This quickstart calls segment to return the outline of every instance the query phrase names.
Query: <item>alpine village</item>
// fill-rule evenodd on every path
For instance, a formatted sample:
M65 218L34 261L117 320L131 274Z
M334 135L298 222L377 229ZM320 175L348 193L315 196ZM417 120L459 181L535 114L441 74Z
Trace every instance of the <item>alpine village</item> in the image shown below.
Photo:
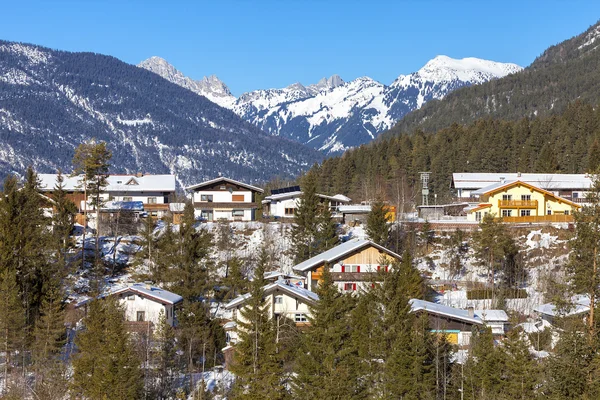
M282 89L257 90L235 97L215 75L196 82L158 56L133 65L102 54L61 51L26 43L0 41L0 399L66 400L187 399L322 399L491 400L528 399L600 399L600 283L600 22L578 35L548 48L527 67L472 58L435 57L418 71L385 85L367 77L346 82L336 75L309 86L295 84Z

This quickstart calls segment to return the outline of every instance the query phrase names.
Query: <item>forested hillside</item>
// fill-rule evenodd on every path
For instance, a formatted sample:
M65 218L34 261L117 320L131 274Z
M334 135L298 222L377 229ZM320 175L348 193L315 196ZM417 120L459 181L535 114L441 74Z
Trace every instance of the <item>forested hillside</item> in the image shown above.
M295 176L323 156L318 153L292 141L265 134L233 113L148 71L123 62L113 57L98 54L57 51L34 45L0 41L0 177L13 173L22 175L29 164L40 172L55 172L58 167L68 171L75 147L91 138L107 142L113 154L113 173L175 173L182 184L189 184L222 174L235 179L250 181L266 180L274 176Z
M417 129L432 132L449 126L453 123L469 123L483 117L490 117L507 120L517 120L524 117L533 117L560 113L573 101L580 100L596 105L600 100L600 54L597 41L600 36L600 24L595 24L582 34L549 48L528 67L518 73L496 80L454 91L442 100L429 102L420 109L410 113L384 135L388 137L403 132L411 132Z
M396 202L406 204L415 199L420 171L432 171L430 186L432 193L438 193L438 202L450 200L450 183L453 172L539 172L584 173L596 168L600 162L600 113L599 109L583 102L577 102L568 106L562 114L529 119L523 118L517 121L505 121L497 119L481 119L468 124L453 124L432 134L419 132L391 137L346 152L343 156L325 160L322 165L312 168L318 174L319 190L325 193L345 193L355 200L368 200L379 195Z

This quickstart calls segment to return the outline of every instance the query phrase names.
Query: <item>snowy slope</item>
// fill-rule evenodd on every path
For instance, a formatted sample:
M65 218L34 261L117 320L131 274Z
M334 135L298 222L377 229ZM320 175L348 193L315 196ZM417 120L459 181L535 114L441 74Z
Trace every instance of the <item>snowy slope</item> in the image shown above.
M430 99L440 99L456 88L481 83L517 72L523 69L515 64L501 63L473 58L455 59L445 56L437 56L415 73L399 76L389 87L366 76L347 82L335 75L308 86L297 83L281 89L258 90L246 93L235 99L223 83L215 77L211 85L200 85L176 70L162 59L155 57L142 62L139 66L150 70L173 82L188 88L232 110L241 117L273 135L286 137L329 153L341 151L368 142L387 129L409 112L419 108Z

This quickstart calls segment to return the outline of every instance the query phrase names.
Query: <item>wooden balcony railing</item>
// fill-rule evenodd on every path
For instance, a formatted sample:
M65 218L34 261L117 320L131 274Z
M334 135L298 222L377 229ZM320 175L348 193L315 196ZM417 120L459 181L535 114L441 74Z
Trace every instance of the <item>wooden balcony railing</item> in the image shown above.
M573 222L575 218L571 215L565 215L558 214L554 215L532 216L510 217L502 217L502 221L508 223L539 223L558 222L556 223L565 222Z
M501 208L537 208L538 206L538 201L536 200L498 200L498 207Z

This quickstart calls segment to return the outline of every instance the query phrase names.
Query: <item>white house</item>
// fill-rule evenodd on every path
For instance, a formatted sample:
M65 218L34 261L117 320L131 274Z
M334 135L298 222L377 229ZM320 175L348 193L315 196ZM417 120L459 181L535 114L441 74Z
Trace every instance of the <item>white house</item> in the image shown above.
M298 285L292 283L288 283L282 279L276 281L268 284L263 288L264 297L269 305L270 318L277 318L286 317L299 326L306 325L310 314L309 305L312 305L319 300L318 295ZM245 321L240 311L251 297L249 293L237 297L225 305L225 309L232 311L234 321Z
M143 204L143 208L150 216L161 217L169 210L169 203L175 192L176 188L175 175L148 175L139 174L135 175L109 175L107 179L108 185L104 188L101 199L108 204L136 202ZM85 195L82 187L83 183L82 176L71 177L65 174L63 184L68 196L82 213L86 207L88 212L93 211L88 194L87 206L85 202ZM46 193L51 197L57 183L57 174L38 174L40 184L39 188L41 192Z
M174 327L177 323L176 313L178 306L183 302L183 298L179 295L158 287L143 283L128 284L130 285L112 287L104 294L100 297L113 296L118 296L119 302L125 311L125 320L129 322L149 322L157 326L161 310L164 315L168 324ZM88 298L74 305L77 308L84 306L91 300Z
M318 282L322 278L323 268L327 265L339 290L343 292L356 292L367 287L372 284L375 272L388 270L394 261L400 261L401 256L373 242L366 240L353 239L315 256L293 267L294 271L305 274L307 278L307 286L309 290L316 290Z
M223 177L214 179L184 188L190 195L196 210L196 215L210 221L220 220L237 221L251 221L255 219L255 212L257 208L256 196L264 192L263 189L227 178Z
M565 309L558 309L554 303L546 303L534 307L534 311L539 314L541 319L552 324L556 318L563 317L575 317L577 316L583 318L590 312L590 300L589 296L583 295L578 295L571 298L572 307L568 307Z
M490 327L493 335L497 337L503 337L508 330L509 326L509 318L507 314L504 310L484 309L474 309L474 315L478 317L483 321L486 326Z
M592 184L593 176L588 174L554 174L532 173L453 173L451 188L455 189L456 195L460 200L472 200L476 195L474 192L486 187L505 181L513 181L518 180L551 192L555 195L577 203L585 203L587 193Z
M293 218L295 210L300 206L303 193L298 185L290 187L271 190L271 194L262 201L264 214L277 218ZM325 202L332 212L337 212L338 206L350 203L351 199L341 194L331 196L320 194L316 194L324 204Z

